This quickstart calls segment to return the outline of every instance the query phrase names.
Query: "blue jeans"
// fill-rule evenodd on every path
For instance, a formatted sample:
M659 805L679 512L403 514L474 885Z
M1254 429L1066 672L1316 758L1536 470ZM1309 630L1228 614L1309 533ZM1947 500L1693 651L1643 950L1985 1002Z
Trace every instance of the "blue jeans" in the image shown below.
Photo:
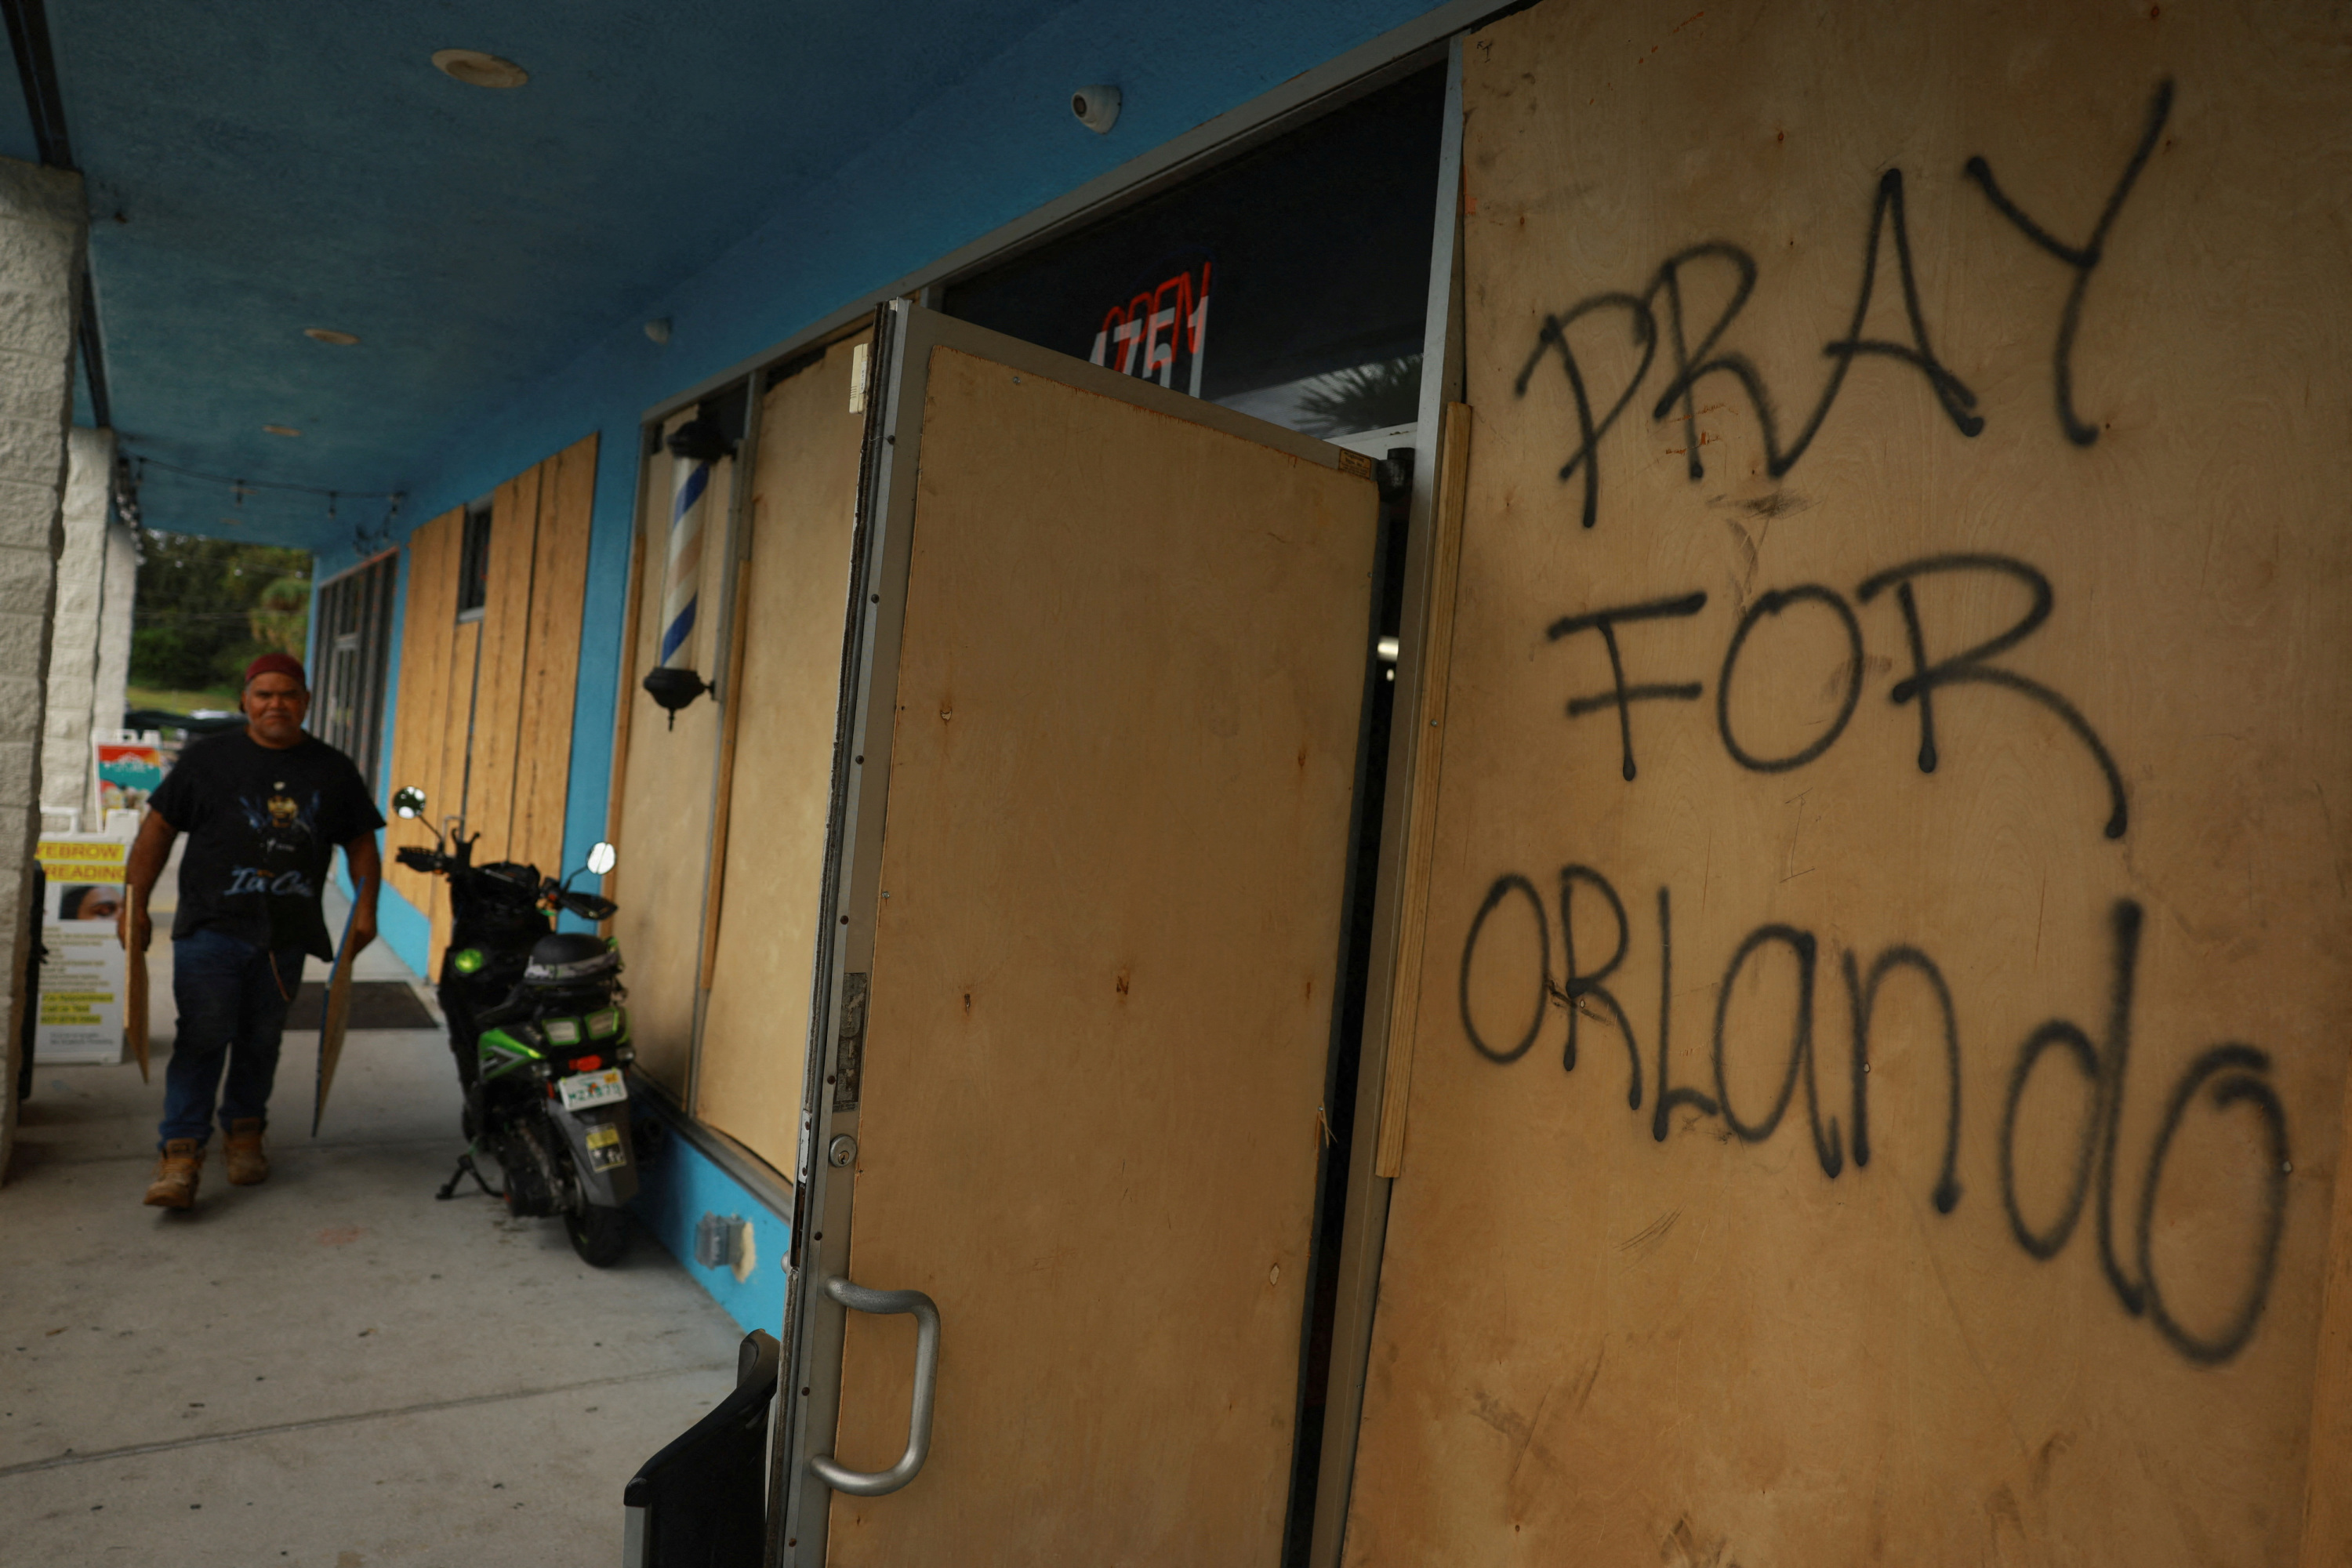
M207 928L173 942L173 994L178 1013L177 1034L166 1070L165 1108L158 1144L181 1138L207 1142L218 1092L218 1117L224 1128L241 1119L266 1119L285 1021L300 980L306 953L299 947L271 952Z

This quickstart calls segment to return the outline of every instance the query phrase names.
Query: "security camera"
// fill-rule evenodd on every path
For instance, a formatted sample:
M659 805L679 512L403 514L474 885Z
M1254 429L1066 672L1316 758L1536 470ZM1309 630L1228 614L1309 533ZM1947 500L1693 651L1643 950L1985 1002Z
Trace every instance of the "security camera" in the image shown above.
M1094 85L1076 89L1071 96L1071 110L1076 118L1087 129L1098 134L1108 133L1113 127L1119 114L1121 98L1120 89L1115 85Z

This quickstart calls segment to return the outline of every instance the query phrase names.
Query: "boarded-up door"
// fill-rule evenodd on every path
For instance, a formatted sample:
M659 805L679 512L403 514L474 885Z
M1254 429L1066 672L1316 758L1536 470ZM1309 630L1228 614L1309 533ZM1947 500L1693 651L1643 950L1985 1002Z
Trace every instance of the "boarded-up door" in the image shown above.
M793 1171L797 1147L840 679L870 332L861 332L785 374L764 394L742 584L741 654L731 694L734 744L725 748L729 809L715 876L721 878L715 929L705 936L706 1006L694 1091L697 1116L737 1139L780 1172Z
M2345 1299L2322 1310L2346 1083L2352 455L2346 210L2352 210L2352 30L2323 5L1934 6L1552 2L1473 36L1464 54L1466 367L1475 425L1402 1163L1392 1196L1346 1557L1358 1564L2289 1563L2345 1562Z
M914 309L898 308L879 473L863 510L856 721L841 773L828 1051L814 1075L821 1120L806 1202L785 1547L795 1561L850 1564L965 1562L1273 1565L1281 1548L1361 702L1368 680L1377 495L1364 458ZM812 1452L868 1472L887 1468L906 1441L915 1332L906 1318L843 1317L823 1280L928 1292L944 1322L936 1420L927 1468L890 1496L831 1495L806 1468Z

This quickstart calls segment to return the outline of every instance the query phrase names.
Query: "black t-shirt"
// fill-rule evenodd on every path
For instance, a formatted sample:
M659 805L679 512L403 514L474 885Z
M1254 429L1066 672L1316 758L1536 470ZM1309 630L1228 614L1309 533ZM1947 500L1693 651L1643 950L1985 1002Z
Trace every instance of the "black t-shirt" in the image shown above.
M206 928L277 951L298 946L325 961L335 955L321 913L320 896L334 849L385 825L355 767L344 753L313 736L285 751L263 747L240 730L205 738L190 744L150 799L151 808L188 837L179 877L179 900L172 933L175 940Z

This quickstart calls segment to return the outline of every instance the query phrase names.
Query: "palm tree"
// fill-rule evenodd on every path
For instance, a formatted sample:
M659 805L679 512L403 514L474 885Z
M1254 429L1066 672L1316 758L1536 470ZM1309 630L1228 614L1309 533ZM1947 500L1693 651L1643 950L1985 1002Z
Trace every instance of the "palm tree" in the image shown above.
M1324 438L1412 422L1418 416L1422 355L1414 353L1311 378L1299 398L1303 433Z

